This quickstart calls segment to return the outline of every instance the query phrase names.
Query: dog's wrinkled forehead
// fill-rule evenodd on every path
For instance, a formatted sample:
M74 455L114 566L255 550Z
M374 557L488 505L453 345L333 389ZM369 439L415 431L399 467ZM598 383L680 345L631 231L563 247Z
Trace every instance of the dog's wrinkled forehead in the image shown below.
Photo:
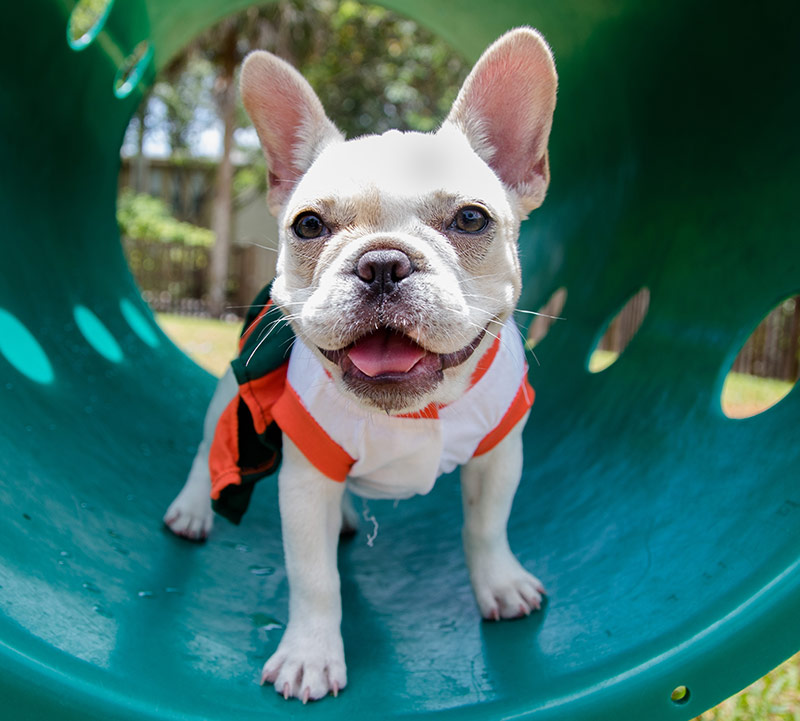
M476 154L463 134L451 127L434 134L392 131L379 135L366 136L327 146L321 153L298 184L287 206L287 214L291 216L305 209L317 210L339 204L355 205L374 220L383 214L396 215L398 210L413 212L437 203L450 208L453 204L478 202L498 213L510 212L504 187L490 167Z

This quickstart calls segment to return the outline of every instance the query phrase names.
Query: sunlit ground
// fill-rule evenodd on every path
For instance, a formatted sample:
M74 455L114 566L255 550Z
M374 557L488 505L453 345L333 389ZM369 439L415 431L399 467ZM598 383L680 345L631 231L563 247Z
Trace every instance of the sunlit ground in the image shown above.
M159 314L156 319L164 331L177 345L199 365L218 377L224 373L230 360L235 356L242 324L238 322L228 322L204 318L189 317L167 314Z

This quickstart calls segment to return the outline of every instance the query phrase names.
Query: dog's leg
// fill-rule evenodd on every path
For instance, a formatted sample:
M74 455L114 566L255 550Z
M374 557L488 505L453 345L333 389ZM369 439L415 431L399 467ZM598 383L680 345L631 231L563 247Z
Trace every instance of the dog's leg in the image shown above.
M322 698L330 692L336 695L346 684L346 671L341 633L341 610L340 581L337 566L337 545L342 522L342 501L345 485L328 479L309 463L292 442L284 435L283 441L284 459L279 475L279 500L286 568L289 585L289 620L282 639L275 653L265 664L262 675L262 683L273 683L277 691L287 698L291 696L306 700Z
M461 470L461 477L464 518L463 540L471 582L482 616L487 619L514 618L526 615L540 608L544 589L540 581L522 567L510 549L507 537L507 524L513 500L522 473L522 431L527 416L494 449L469 461Z
M169 506L163 518L165 524L177 535L194 540L204 540L208 535L213 525L213 515L210 496L211 485L209 467L209 453L217 423L224 410L237 393L238 387L232 370L228 369L226 373L219 381L206 413L204 424L204 434L186 481L181 491Z
M359 525L359 515L354 507L351 493L345 492L342 498L342 518L341 537L347 537L352 536L357 533Z

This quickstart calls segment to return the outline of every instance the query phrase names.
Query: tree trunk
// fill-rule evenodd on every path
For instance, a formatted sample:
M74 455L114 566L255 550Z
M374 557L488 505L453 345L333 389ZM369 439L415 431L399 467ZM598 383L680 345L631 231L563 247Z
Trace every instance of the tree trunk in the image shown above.
M236 65L236 32L229 32L226 45L230 50L230 54L225 53L232 62L222 62L221 73L218 79L220 116L223 123L223 147L215 185L215 194L213 206L213 228L216 238L211 254L209 273L209 310L213 316L218 317L224 313L226 302L226 294L232 238L233 178L234 171L231 153L233 146L233 137L236 124L236 87L234 81L234 73Z
M146 192L145 184L146 168L146 162L143 149L146 130L146 120L149 101L149 93L141 102L136 114L138 120L136 142L137 140L137 152L132 164L133 170L133 180L132 184L135 192L140 193Z

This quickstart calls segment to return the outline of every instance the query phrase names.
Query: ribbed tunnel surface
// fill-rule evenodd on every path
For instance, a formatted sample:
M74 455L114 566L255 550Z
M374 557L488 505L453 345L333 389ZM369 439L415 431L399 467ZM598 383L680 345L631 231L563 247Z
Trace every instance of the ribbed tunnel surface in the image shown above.
M472 59L508 26L526 23L540 28L554 48L561 82L551 149L553 181L547 202L522 229L526 283L521 308L536 309L560 286L569 290L564 316L538 348L531 375L538 396L526 438L526 471L511 520L512 545L549 588L545 611L513 624L480 623L460 551L460 504L456 478L443 478L430 496L399 504L370 504L381 528L373 549L360 537L340 549L349 687L341 696L302 709L257 684L259 670L281 637L287 598L274 484L264 483L242 527L219 523L206 547L188 545L162 531L159 518L188 470L213 382L168 342L142 304L122 255L114 214L119 145L129 117L157 69L199 30L246 3L205 0L116 0L97 39L77 52L65 42L71 0L29 0L3 8L0 227L0 692L4 717L16 719L142 719L395 718L678 719L692 717L774 666L800 647L800 504L797 388L773 409L746 421L728 420L719 409L719 390L732 359L755 325L781 299L800 292L798 10L795 2L748 7L719 2L493 2L443 0L385 3L426 23ZM617 363L597 376L586 372L586 359L606 321L641 287L650 288L650 309L640 331ZM140 81L114 93L115 77L126 56L147 40ZM688 701L678 705L669 696L681 684L689 689Z

